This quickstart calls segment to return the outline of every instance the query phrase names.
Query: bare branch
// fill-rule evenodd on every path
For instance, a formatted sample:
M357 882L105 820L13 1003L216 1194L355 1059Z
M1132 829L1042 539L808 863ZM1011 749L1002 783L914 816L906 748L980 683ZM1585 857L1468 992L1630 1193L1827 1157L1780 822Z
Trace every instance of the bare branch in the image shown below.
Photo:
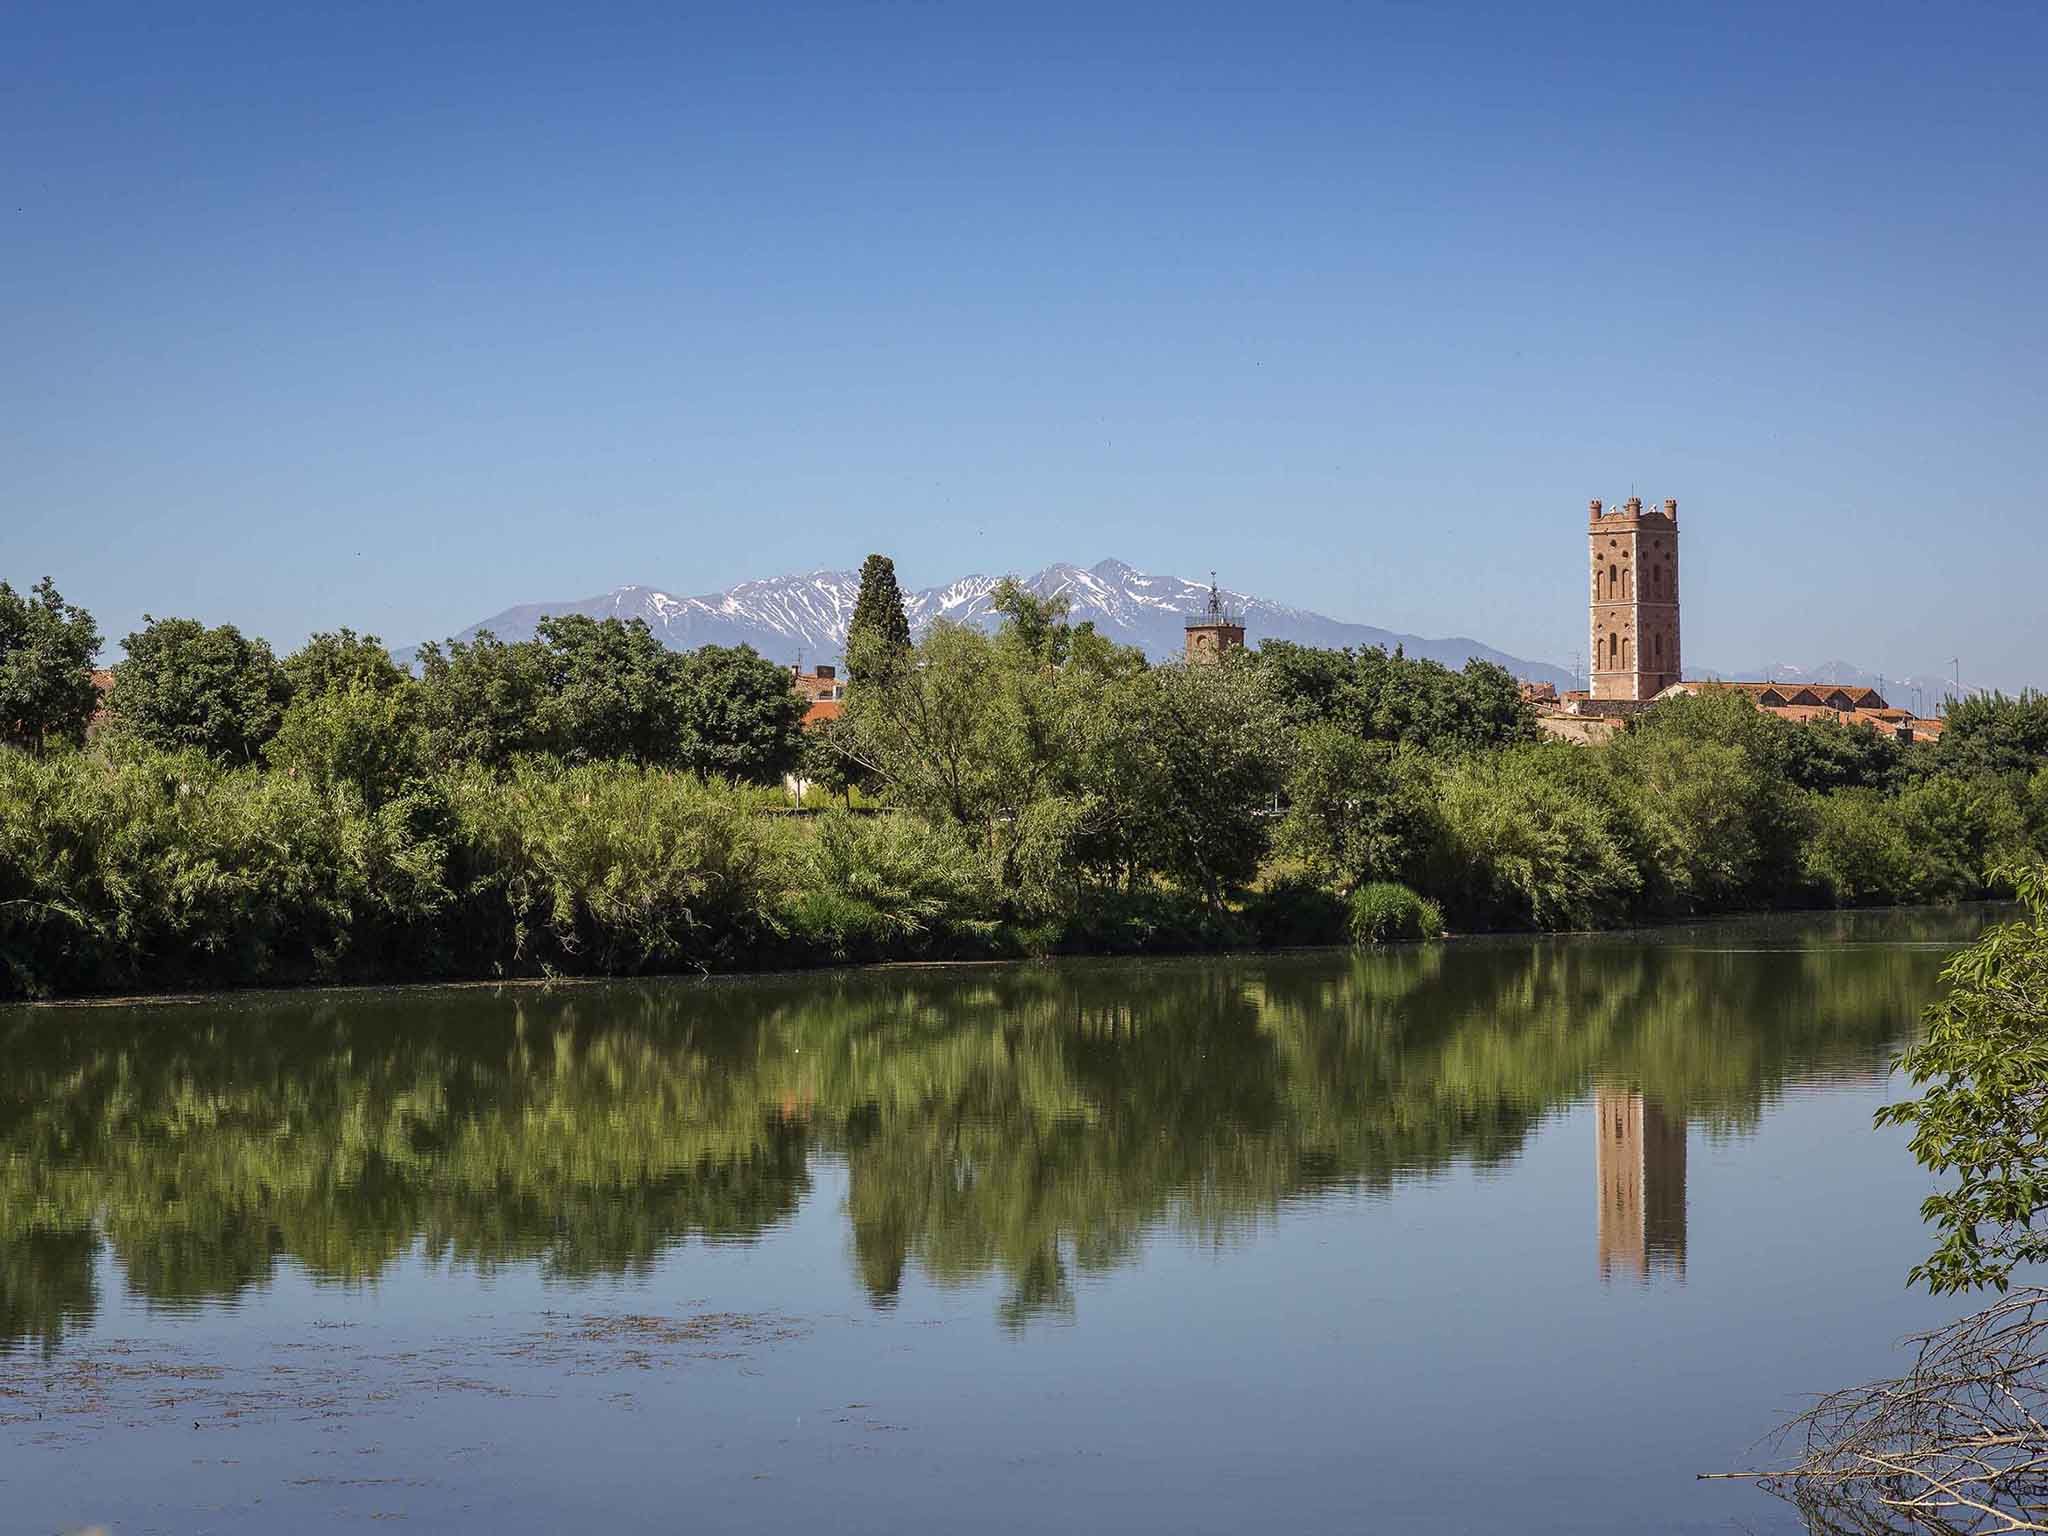
M1985 1309L1905 1341L1917 1347L1913 1368L1902 1377L1827 1394L1777 1432L1776 1443L1801 1442L1789 1465L1767 1472L1706 1475L1752 1479L1798 1508L1812 1532L1883 1536L1999 1536L2003 1533L2048 1532L2048 1429L2048 1289L2016 1290Z

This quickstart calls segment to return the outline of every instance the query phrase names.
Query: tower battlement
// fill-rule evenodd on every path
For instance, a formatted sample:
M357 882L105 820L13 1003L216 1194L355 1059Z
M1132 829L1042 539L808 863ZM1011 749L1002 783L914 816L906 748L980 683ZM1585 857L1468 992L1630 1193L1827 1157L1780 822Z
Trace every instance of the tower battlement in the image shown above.
M1606 524L1612 526L1626 526L1635 523L1676 527L1678 503L1675 499L1665 499L1660 507L1654 505L1645 510L1640 497L1632 497L1607 509L1600 499L1589 500L1589 524Z

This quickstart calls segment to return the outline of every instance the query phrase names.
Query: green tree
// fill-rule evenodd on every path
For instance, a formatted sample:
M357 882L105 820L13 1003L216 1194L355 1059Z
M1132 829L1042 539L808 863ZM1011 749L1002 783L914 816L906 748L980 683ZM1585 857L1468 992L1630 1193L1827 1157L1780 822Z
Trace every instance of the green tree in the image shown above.
M678 728L678 762L700 774L716 774L755 784L773 784L796 766L801 756L805 702L794 690L787 670L759 656L749 645L733 647L706 646L680 657L675 697Z
M802 729L796 772L800 777L823 788L827 793L843 796L850 810L853 791L857 788L865 789L874 777L859 759L848 722L842 717L812 723Z
M1346 896L1372 881L1411 882L1433 842L1436 824L1434 780L1421 754L1382 742L1368 742L1335 725L1316 724L1300 733L1286 790L1288 809L1277 835L1278 848L1299 858L1318 878L1337 886Z
M1514 678L1498 665L1474 659L1457 673L1434 661L1407 658L1401 649L1322 650L1269 640L1256 655L1269 692L1282 716L1294 725L1335 724L1364 739L1414 745L1437 751L1481 750L1535 740L1536 728Z
M1911 1274L1937 1294L1987 1286L2005 1290L2016 1267L2048 1261L2048 1223L2037 1220L2048 1203L2048 866L2035 865L2008 872L2026 911L2021 919L1994 929L1951 960L1942 974L1950 992L1930 1010L1926 1037L1900 1059L1920 1097L1881 1108L1877 1123L1912 1126L1911 1151L1935 1174L1957 1176L1954 1186L1928 1197L1921 1210L1939 1234L1938 1246Z
M1043 666L1058 666L1068 659L1072 633L1067 620L1071 601L1064 592L1041 598L1010 577L1004 577L990 593L990 610L1001 616L1007 637L1023 654L1025 660Z
M625 760L660 766L687 761L684 694L686 687L684 658L663 645L643 621L574 614L541 618L536 631L546 675L545 696L538 707L539 738L555 753L569 760ZM790 693L787 677L782 677L782 692Z
M1793 785L1788 769L1794 735L1800 728L1761 712L1742 692L1731 689L1662 701L1608 750L1622 795L1633 800L1649 831L1652 858L1682 904L1694 910L1767 904L1793 896L1801 885L1800 850L1808 831L1809 802Z
M850 690L846 717L852 746L862 764L888 786L895 802L931 819L979 830L998 812L991 765L982 747L991 712L997 649L992 637L965 625L940 620L917 646L913 665L869 671L866 684Z
M395 663L382 640L373 635L358 635L347 627L331 632L318 632L310 636L305 644L282 663L295 697L343 691L359 684L379 693L396 691L411 682L409 674Z
M114 668L115 682L108 704L123 729L166 751L193 746L224 762L253 761L278 727L291 694L290 681L265 641L245 637L232 624L209 628L192 619L157 619L145 614L145 627L124 640L125 659Z
M1367 735L1356 715L1353 683L1356 655L1348 649L1323 649L1268 638L1253 655L1264 678L1267 691L1285 723L1300 729L1316 724L1336 725L1361 738Z
M496 912L521 961L617 974L735 964L763 935L770 898L783 884L774 827L732 786L616 760L564 764L550 758L527 758L502 776L466 775L453 786L451 800L467 890L479 912Z
M1106 697L1108 727L1124 749L1113 757L1127 777L1121 785L1122 816L1144 866L1200 897L1213 912L1221 911L1225 894L1250 884L1269 848L1274 807L1285 776L1285 739L1255 666L1234 661L1219 665L1179 665L1155 668L1127 679Z
M367 681L357 680L346 685L299 693L284 713L278 732L266 745L263 754L273 769L323 786L350 785L370 808L380 807L427 777L430 759L428 736L413 688L379 689Z
M1950 702L1935 754L1943 771L1962 773L2029 774L2048 761L2048 694L2029 689L2012 698L2002 693L1980 694Z
M2023 812L2007 781L1987 775L1971 777L1941 772L1905 789L1895 800L1896 812L1913 855L1913 895L1921 900L1967 900L1983 896L1997 867L2025 856L2027 841Z
M2048 763L2044 765L2032 774L2020 799L2020 805L2027 843L2034 857L2048 861Z
M1802 852L1807 874L1834 904L1842 906L1882 905L1912 900L1918 889L1915 852L1894 802L1870 788L1850 788L1815 797L1813 831Z
M1007 901L1036 913L1072 906L1078 863L1130 872L1136 854L1138 791L1148 772L1129 748L1142 743L1106 702L1122 683L1134 686L1144 672L1141 658L1084 628L1070 630L1056 607L1019 592L1016 612L994 636L960 623L936 622L903 664L851 690L843 742L906 811L964 830L988 858Z
M1785 762L1787 778L1800 788L1821 792L1854 788L1885 789L1892 787L1902 772L1907 748L1891 734L1881 734L1869 724L1846 726L1832 720L1817 719L1788 734Z
M1579 777L1582 748L1555 741L1464 759L1445 769L1441 784L1442 838L1432 857L1428 888L1468 922L1549 928L1592 927L1614 922L1630 912L1643 885L1641 870L1630 858L1609 806Z
M1631 799L1648 835L1648 858L1682 911L1720 910L1762 899L1784 883L1772 841L1773 829L1790 822L1792 811L1777 804L1791 799L1785 786L1732 742L1686 738L1674 734L1647 733L1609 747L1622 796Z
M850 678L857 684L865 678L879 679L889 673L910 650L910 629L892 559L880 554L870 554L863 563L855 610L848 629L847 655Z
M431 642L421 647L421 708L435 755L443 761L478 763L501 770L516 756L549 750L551 744L544 712L552 687L551 668L544 647L537 642L504 643L488 631L479 631L470 642L450 640L445 649Z
M38 752L49 742L80 743L99 701L90 670L101 641L96 624L89 612L63 601L47 575L27 594L18 594L4 581L0 581L0 740Z

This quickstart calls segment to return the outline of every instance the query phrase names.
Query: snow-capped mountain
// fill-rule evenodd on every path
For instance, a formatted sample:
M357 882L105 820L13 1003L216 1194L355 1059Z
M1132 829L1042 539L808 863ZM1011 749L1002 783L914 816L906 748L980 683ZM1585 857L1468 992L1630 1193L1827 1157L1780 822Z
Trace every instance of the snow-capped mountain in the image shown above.
M592 598L517 605L467 628L454 638L466 640L485 629L506 642L531 638L541 617L573 613L644 620L665 645L678 649L745 643L777 662L828 662L840 659L858 595L857 572L822 570L741 584L725 592L683 598L649 586L626 586ZM1113 558L1087 568L1065 563L1048 566L1023 583L1040 596L1067 595L1073 622L1088 620L1111 639L1139 646L1156 661L1183 653L1185 621L1207 608L1209 585L1184 578L1149 575ZM1458 667L1474 657L1498 663L1517 676L1571 686L1570 673L1554 665L1517 658L1465 637L1426 638L1343 621L1247 594L1224 589L1222 599L1247 630L1247 644L1275 639L1322 647L1402 646L1408 654ZM1002 578L976 574L904 595L913 635L940 618L993 628L990 595ZM410 662L413 652L399 652L401 662Z

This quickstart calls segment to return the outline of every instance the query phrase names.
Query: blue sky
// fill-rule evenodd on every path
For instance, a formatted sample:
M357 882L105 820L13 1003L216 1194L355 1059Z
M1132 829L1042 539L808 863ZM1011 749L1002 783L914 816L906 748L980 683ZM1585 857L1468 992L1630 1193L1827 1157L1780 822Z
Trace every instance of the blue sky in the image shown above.
M1112 555L1399 629L1470 636L1564 663L1584 640L1583 509L1588 497L1680 498L1689 659L1724 667L1840 656L1895 675L1962 656L1965 681L2048 684L2048 303L2048 143L2040 112L2048 7L1959 5L521 5L107 6L73 0L0 9L0 577L52 576L117 639L147 611L233 621L284 645L343 622L407 643L524 600L587 595L632 580L690 592L890 551L907 584Z

